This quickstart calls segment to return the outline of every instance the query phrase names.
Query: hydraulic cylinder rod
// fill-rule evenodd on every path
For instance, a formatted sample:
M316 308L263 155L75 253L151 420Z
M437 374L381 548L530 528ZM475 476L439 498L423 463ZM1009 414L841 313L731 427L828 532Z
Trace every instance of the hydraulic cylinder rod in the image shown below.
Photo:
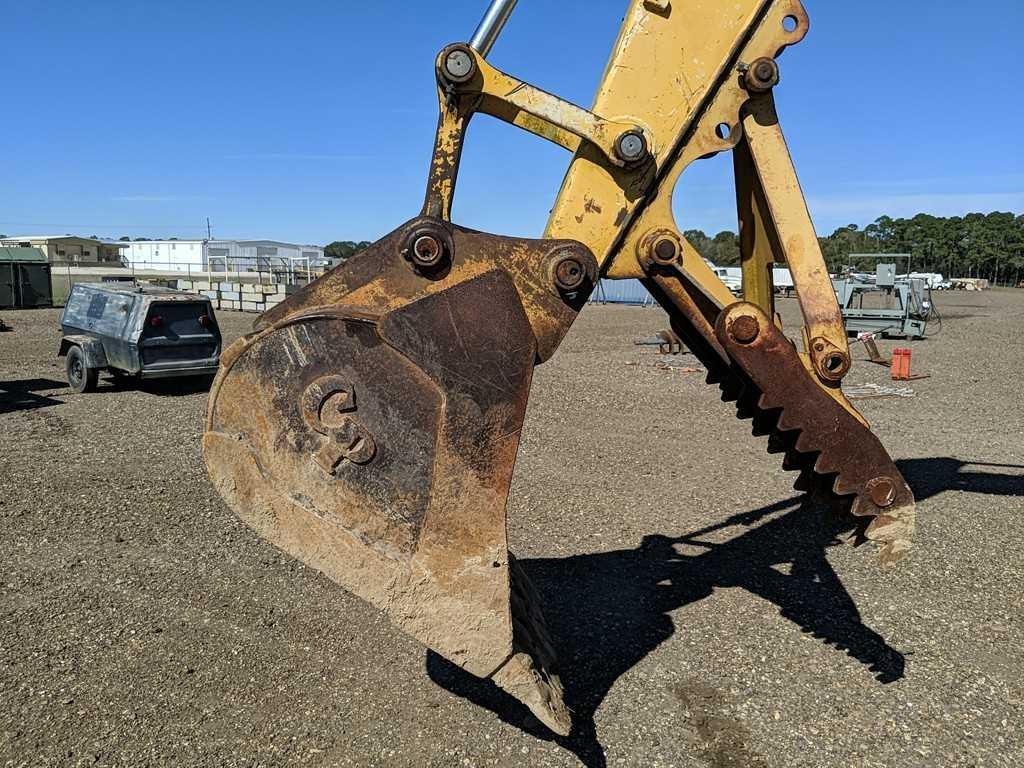
M484 57L488 56L493 46L513 11L518 0L493 0L470 41L470 46Z

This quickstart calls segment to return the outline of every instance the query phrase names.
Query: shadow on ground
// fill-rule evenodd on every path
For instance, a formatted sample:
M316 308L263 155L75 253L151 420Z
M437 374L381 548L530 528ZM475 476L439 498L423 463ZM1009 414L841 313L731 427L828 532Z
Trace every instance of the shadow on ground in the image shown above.
M43 378L35 378L12 381L0 381L0 414L36 409L63 404L63 401L42 393L55 390L67 390L67 383Z
M778 606L781 615L811 635L858 660L881 683L890 683L904 677L904 657L862 622L856 606L827 561L825 552L851 530L851 525L802 496L735 516L724 522L680 537L647 536L638 548L556 559L519 560L520 564L542 596L544 612L558 652L567 703L574 713L574 731L567 739L558 738L541 726L523 706L489 682L476 678L430 651L426 669L435 683L498 714L502 719L541 739L554 740L577 755L588 766L605 766L604 752L596 737L594 714L617 679L676 632L669 613L710 596L718 588L742 588ZM749 529L723 544L705 540L711 533L733 527ZM697 553L682 555L680 547Z
M97 394L101 395L105 392L139 392L160 397L173 397L188 396L209 392L214 377L210 375L170 377L166 378L144 379L134 376L110 372L101 381Z
M116 392L137 391L160 397L182 397L209 392L213 380L212 376L200 376L147 380L123 376L118 376L102 380L97 391L85 396L100 397ZM70 391L67 382L41 378L0 382L0 414L39 409L64 404L65 401L44 393L60 389L64 395Z
M647 536L638 548L557 559L519 560L520 565L537 587L559 657L567 703L574 713L574 732L560 739L541 725L523 705L491 684L473 676L434 653L427 652L427 671L432 679L446 689L492 711L507 722L540 739L553 740L577 755L586 766L605 766L604 752L596 736L594 714L617 679L675 632L670 612L710 596L716 588L740 587L778 606L780 614L809 634L856 659L883 685L904 677L904 656L863 623L854 603L825 557L828 550L853 529L851 519L836 516L803 496L734 516L722 523L678 537ZM1024 497L1024 466L968 461L947 456L897 462L920 502L947 491ZM704 540L710 533L734 527L748 530L723 544ZM737 764L751 763L738 742Z
M1024 466L1019 465L969 461L950 457L938 457L922 459L898 460L896 464L913 490L916 498L919 502L946 491L958 491L1005 496L1024 496ZM997 470L1014 470L1010 472L1001 472Z
M213 376L192 376L188 377L131 381L124 383L119 382L119 386L138 390L153 395L163 397L172 397L189 396L209 392L213 381Z

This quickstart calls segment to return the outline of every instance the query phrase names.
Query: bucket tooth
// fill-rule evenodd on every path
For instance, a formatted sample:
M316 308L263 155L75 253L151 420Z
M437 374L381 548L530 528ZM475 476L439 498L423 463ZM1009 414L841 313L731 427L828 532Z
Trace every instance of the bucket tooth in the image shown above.
M759 399L759 407L764 410L777 411L781 411L783 408L783 403L777 402L772 394L762 392Z
M564 703L562 686L557 671L556 655L542 614L539 609L540 599L526 575L510 555L511 605L513 625L513 655L492 677L493 681L506 692L525 704L540 721L556 734L567 736L571 729L571 715Z
M794 432L800 430L803 425L803 421L799 412L792 408L781 408L781 412L777 424L777 429L781 432Z
M814 489L816 485L816 478L812 470L801 469L793 483L793 489L803 493L811 493Z

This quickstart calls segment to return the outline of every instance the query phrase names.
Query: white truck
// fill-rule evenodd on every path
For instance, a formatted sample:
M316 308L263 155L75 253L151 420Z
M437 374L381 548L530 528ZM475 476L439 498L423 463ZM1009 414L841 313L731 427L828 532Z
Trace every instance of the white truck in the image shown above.
M738 296L742 295L743 287L742 269L738 267L719 267L709 262L708 264L718 277L733 294ZM786 267L774 267L772 272L774 289L776 293L784 293L788 295L793 291L795 287L790 270Z

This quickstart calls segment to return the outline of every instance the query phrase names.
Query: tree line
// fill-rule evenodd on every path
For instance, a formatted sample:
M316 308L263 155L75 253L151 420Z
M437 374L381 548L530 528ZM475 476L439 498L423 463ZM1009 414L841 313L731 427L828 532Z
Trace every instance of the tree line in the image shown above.
M818 237L829 271L836 272L849 262L849 254L898 253L911 255L911 269L920 272L938 272L948 277L982 277L996 283L1016 285L1024 278L1024 215L1002 212L971 213L961 217L939 217L921 213L909 219L882 216L862 229L854 224L841 227L826 237ZM725 230L711 238L701 230L690 230L683 233L703 256L719 266L739 265L740 260L739 240L735 233Z
M335 241L325 246L324 253L326 257L342 263L372 244L368 241Z

